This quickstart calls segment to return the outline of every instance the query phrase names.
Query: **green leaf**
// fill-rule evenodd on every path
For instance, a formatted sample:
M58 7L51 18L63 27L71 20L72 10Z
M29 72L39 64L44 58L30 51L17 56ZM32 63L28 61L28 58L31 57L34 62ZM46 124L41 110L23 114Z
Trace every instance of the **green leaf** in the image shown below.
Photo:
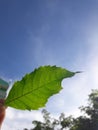
M44 67L39 67L39 68L34 70L34 72L29 73L31 74L27 74L21 79L23 80L15 82L11 90L10 91L8 96L5 102L5 105L8 106L18 109L25 110L36 110L42 107L44 107L49 97L53 95L58 93L62 88L61 85L61 81L65 78L67 78L73 76L75 73L59 67L53 66L42 66Z

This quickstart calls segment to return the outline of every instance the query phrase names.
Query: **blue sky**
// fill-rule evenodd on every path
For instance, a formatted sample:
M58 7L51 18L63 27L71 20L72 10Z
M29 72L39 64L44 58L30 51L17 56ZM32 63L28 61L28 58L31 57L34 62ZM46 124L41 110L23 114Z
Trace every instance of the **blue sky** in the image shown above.
M63 67L68 69L72 71L84 71L83 74L76 75L75 77L69 80L64 80L62 84L65 88L59 94L49 99L46 108L55 116L60 113L63 112L70 114L71 113L75 113L77 116L77 108L85 103L87 96L91 89L97 88L98 84L97 78L98 76L97 72L98 70L98 56L97 58L98 52L98 0L53 0L1 0L0 3L0 60L1 58L0 67L0 76L10 80L14 81L21 78L24 74L33 71L37 67L44 65L55 65ZM9 130L18 129L18 124L21 129L26 125L26 122L30 124L31 120L26 118L32 115L27 112L23 112L15 110L9 108L7 113L7 117L3 126L3 130L7 129ZM40 112L33 111L32 119L39 119ZM11 125L10 120L13 120L14 126ZM19 125L20 121L24 125ZM17 112L17 119L15 116ZM25 118L23 117L25 113Z

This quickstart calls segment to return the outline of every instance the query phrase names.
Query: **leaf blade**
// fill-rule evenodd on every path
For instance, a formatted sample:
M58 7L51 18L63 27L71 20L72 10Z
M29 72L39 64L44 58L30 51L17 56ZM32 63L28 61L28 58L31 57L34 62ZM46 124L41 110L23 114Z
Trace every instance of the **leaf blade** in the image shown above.
M29 74L25 75L21 81L18 81L15 83L14 84L5 102L5 105L8 106L13 107L17 109L26 110L35 110L40 108L44 106L45 106L46 102L47 102L48 98L55 94L56 94L62 89L61 82L64 78L66 78L74 76L75 73L59 67L53 66L44 66L40 67Z

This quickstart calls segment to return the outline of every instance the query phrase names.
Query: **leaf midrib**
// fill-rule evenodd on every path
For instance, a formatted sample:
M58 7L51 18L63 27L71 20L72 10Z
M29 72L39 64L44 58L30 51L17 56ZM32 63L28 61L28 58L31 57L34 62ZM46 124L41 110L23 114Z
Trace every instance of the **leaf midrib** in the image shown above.
M41 86L26 93L22 94L22 95L12 99L7 102L6 103L7 106L7 103L12 102L22 97L31 93L33 92L31 91L35 91L44 87L45 86L54 82L56 81L60 82L58 81L62 81L63 78L59 78L59 79L54 80L50 82L48 82L48 83Z

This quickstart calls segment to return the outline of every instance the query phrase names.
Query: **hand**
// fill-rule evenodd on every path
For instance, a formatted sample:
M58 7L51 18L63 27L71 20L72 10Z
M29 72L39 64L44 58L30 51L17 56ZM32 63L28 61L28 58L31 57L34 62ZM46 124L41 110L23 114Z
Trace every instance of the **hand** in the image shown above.
M5 99L0 99L0 129L3 122L5 116L5 112L6 108L4 104L5 103Z

